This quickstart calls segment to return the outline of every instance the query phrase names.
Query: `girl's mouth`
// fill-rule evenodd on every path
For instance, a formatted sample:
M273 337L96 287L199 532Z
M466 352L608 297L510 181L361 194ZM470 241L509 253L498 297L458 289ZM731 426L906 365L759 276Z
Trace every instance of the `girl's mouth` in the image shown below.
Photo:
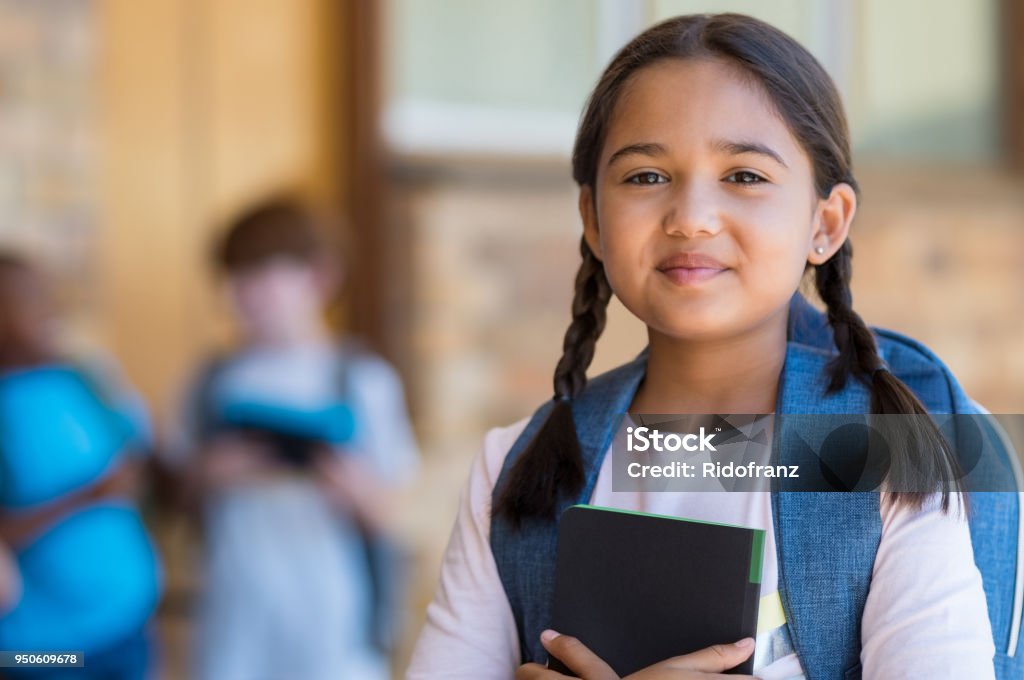
M697 267L693 268L679 267L674 268L660 269L658 270L675 284L680 285L694 284L706 281L727 270L722 268Z
M691 252L680 252L663 260L657 265L657 270L677 285L684 285L700 283L711 279L729 269L723 263L708 255Z

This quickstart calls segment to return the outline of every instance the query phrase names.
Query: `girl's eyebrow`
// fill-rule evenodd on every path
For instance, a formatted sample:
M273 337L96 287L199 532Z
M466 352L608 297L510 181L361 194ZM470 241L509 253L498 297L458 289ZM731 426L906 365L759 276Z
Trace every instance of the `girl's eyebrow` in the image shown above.
M709 144L713 150L733 155L740 155L750 153L761 155L771 159L783 167L788 169L788 165L784 162L781 155L768 146L761 143L749 140L737 140L715 139ZM631 155L659 156L668 153L664 145L656 143L637 143L624 146L613 153L608 160L608 167L622 158Z
M649 156L656 156L663 155L667 152L665 146L657 143L635 143L623 147L614 152L610 157L607 164L610 166L618 160L626 156L635 154Z
M748 140L737 140L715 139L710 144L711 149L733 155L739 155L748 153L752 153L764 156L773 160L783 167L788 169L788 165L786 164L778 153L769 147L761 143Z

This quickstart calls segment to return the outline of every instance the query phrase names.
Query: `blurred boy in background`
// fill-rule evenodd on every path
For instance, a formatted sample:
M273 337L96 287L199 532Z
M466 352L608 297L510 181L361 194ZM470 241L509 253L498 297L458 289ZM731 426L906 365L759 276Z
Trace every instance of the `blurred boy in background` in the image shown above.
M150 448L150 428L142 401L124 382L111 360L74 361L58 347L54 307L44 275L27 261L13 253L0 252L0 650L84 652L85 668L3 670L6 677L143 679L153 666L147 624L160 598L161 574L157 556L133 500L139 488L144 453Z
M323 245L314 216L300 204L284 200L258 206L233 222L214 254L241 336L239 347L201 369L185 402L182 442L172 448L202 506L205 575L196 634L196 676L202 680L253 680L281 678L370 680L389 677L385 640L387 594L393 586L386 537L392 489L409 480L418 457L398 376L389 364L353 341L336 339L325 322L322 310L337 288L338 270Z

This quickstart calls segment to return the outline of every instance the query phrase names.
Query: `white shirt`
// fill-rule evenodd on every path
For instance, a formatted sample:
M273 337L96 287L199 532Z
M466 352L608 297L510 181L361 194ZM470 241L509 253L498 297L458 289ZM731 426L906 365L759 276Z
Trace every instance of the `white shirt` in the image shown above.
M994 646L980 574L974 564L968 524L956 511L942 515L936 495L921 511L895 510L888 504L881 504L882 534L863 615L861 631L863 678L892 680L899 678L994 678ZM530 419L524 419L508 427L491 429L485 437L483 450L474 461L461 496L458 514L443 560L441 576L406 676L409 680L471 678L479 680L512 678L519 663L519 643L514 618L501 582L489 543L491 494L507 454ZM754 671L763 680L804 677L800 662L789 643L787 627L778 623L777 563L770 497L768 492L618 492L612 490L611 454L605 455L590 503L596 505L766 529L766 546Z

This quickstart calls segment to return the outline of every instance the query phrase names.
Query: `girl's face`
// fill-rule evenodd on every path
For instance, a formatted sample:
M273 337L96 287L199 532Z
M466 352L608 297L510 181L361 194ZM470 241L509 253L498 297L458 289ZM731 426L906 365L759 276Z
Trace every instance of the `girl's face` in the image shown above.
M55 325L52 302L49 289L41 274L31 269L26 268L0 271L0 339L6 340L15 346L25 348L28 353L38 353L43 354L52 350Z
M227 284L235 314L248 340L260 344L281 344L303 337L319 324L324 296L313 265L286 257L278 257L267 262L230 275Z
M827 200L816 196L812 163L761 90L727 61L704 59L668 59L644 68L631 76L612 113L601 154L594 188L584 187L579 198L586 240L603 264L612 288L623 304L654 332L689 340L727 339L771 321L784 324L788 301L798 287L807 262L825 262L842 244L856 203L851 187L839 184ZM815 246L825 247L825 253L814 253Z
M42 275L28 268L18 268L0 272L0 351L10 356L0 356L0 362L17 364L22 362L31 363L44 360L55 353L56 343L55 338L56 322L50 290Z

